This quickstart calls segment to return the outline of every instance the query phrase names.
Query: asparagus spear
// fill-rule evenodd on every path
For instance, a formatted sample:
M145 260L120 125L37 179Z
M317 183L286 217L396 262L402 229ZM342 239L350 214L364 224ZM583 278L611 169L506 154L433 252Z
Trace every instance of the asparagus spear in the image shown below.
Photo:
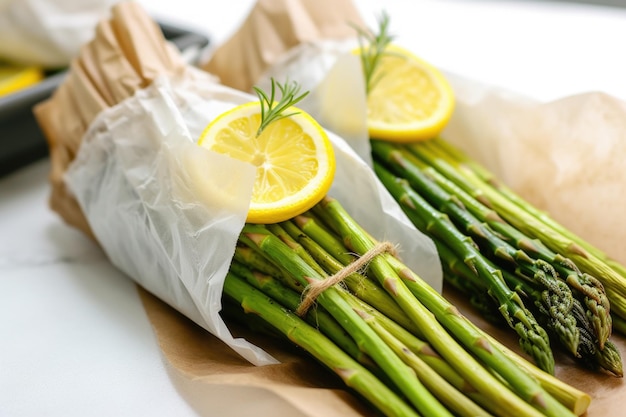
M533 367L529 364L513 353L507 350L503 345L499 348L506 354L510 356L512 361L519 361L519 366L528 368L543 385L566 405L580 414L580 410L586 409L588 402L585 401L585 394L573 389L572 387L566 385ZM408 346L416 346L411 348L415 352L421 352L423 358L439 373L446 376L446 372L442 372L442 368L437 366L438 363L445 367L445 363L438 359L436 355L429 354L430 349L424 347L423 342L412 342L406 338L407 332L402 335L403 330L400 326L396 325L390 320L385 318L382 314L378 313L383 319L382 324L387 323L386 328L400 340ZM458 384L458 378L445 376L448 381L457 381L455 386L467 393L467 389ZM503 408L499 408L506 411L498 414L503 415L507 415L512 409L505 399ZM496 387L494 392L498 401L502 401L501 394ZM468 395L473 398L480 398L480 394L473 393L470 388ZM345 255L348 251L345 247L340 251ZM299 292L302 288L301 285L295 287ZM272 267L261 266L263 268L272 270ZM499 342L495 341L491 341L497 346ZM347 294L344 290L341 294ZM497 379L495 383L500 383ZM272 272L276 273L275 268ZM368 312L373 311L377 310L368 310ZM419 328L416 332L420 333ZM266 264L265 258L262 258ZM282 274L276 274L282 277ZM495 409L499 409L496 405Z
M601 294L605 291L616 314L626 318L626 303L613 303L613 298L619 297L623 300L626 295L625 278L621 276L599 258L586 250L574 240L547 225L542 219L521 208L489 183L483 181L468 167L442 152L438 152L435 143L430 144L410 146L410 150L425 160L458 186L484 204L495 209L506 221L525 234L539 240L556 253L560 253L571 260L584 272L600 280L604 288L597 286L597 293ZM596 285L593 279L588 285ZM603 304L599 299L599 305Z
M305 319L310 325L319 329L340 348L371 371L375 373L376 366L368 355L361 351L356 344L340 325L327 312L320 308L310 310L306 315ZM297 292L288 288L273 277L251 269L250 267L235 261L231 265L229 270L234 274L246 280L246 282L262 292L269 297L277 301L290 310L295 311L300 303L301 299Z
M591 398L588 394L569 385L552 375L545 372L520 356L491 336L485 332L479 329L483 336L504 355L522 369L528 373L551 395L564 405L576 415L583 415L588 408L591 402Z
M577 330L579 341L575 357L587 366L596 370L602 369L618 377L623 375L621 359L619 352L611 342L612 347L605 351L597 346L597 341L593 333L593 328L588 320L583 307L579 301L574 298L572 306L572 314ZM459 261L451 251L439 242L435 241L442 261L453 271L454 277L448 279L458 286L458 281L463 281L462 290L470 297L476 295L479 304L477 308L481 310L488 310L487 314L491 314L489 303L480 296L485 294L485 288L479 288L481 283L466 267L463 263ZM512 288L525 294L531 294L535 300L535 304L538 309L554 308L550 304L559 304L558 300L550 300L548 295L533 288L527 282L520 279L507 271L503 271L503 277ZM474 285L467 285L468 281Z
M626 335L626 320L619 316L613 315L612 313L612 320L613 326L616 330L622 334Z
M611 331L612 318L609 314L609 303L607 295L621 308L625 306L623 297L610 291L605 292L601 283L589 274L580 272L573 261L553 252L544 245L539 238L531 239L527 238L514 228L496 216L486 216L497 231L522 247L533 256L551 261L555 268L572 288L577 297L574 301L577 312L577 326L581 335L581 345L578 350L578 356L583 358L592 368L602 368L617 376L622 376L622 368L621 359L613 344L606 352L604 348ZM415 153L447 174L451 174L451 167L446 163L451 157L438 150L431 151L432 145L417 145L409 147ZM455 194L475 212L489 213L485 206L468 197L466 193L462 191ZM451 190L459 184L444 181L436 171L430 175ZM459 172L465 172L462 167L456 166ZM491 200L483 198L483 202L490 204ZM585 305L585 309L580 305L581 301Z
M409 185L430 203L446 214L470 235L488 247L492 254L492 260L496 261L500 259L510 264L510 268L524 278L543 288L541 292L534 291L529 295L534 295L533 299L539 306L542 313L548 316L548 322L550 326L556 333L562 343L572 354L576 355L579 337L575 319L570 315L572 300L572 295L569 287L557 279L555 270L544 261L532 259L525 252L515 248L501 238L487 225L479 221L456 197L434 183L423 174L414 157L401 147L395 146L388 142L372 141L372 150L377 161L385 162L390 169L408 181ZM546 308L542 307L547 302L551 304Z
M583 307L579 301L575 300L573 311L579 323L583 323L580 329L581 339L580 348L580 356L584 364L590 368L596 370L604 370L617 377L622 377L623 375L621 356L613 343L609 339L601 350L597 345L595 337L590 329L591 325L588 321Z
M551 251L537 239L530 239L509 224L503 221L496 212L475 200L432 168L409 154L404 150L401 155L406 155L409 161L443 189L456 197L462 205L475 215L477 219L487 223L495 232L504 237L510 242L515 243L516 247L524 251L534 258L543 260L550 263L564 280L571 288L574 295L580 299L587 306L586 315L593 325L593 329L601 349L611 333L611 318L609 314L609 303L607 297L598 281L587 274L581 273L572 261Z
M428 389L434 393L442 402L458 415L470 417L489 415L461 392L468 392L486 403L485 399L479 395L426 344L395 325L392 321L349 294L345 294L346 299L354 309L396 353L406 363L415 370ZM321 308L310 310L306 316L308 322L319 329L347 353L365 366L377 375L377 370L369 357L363 354L336 321ZM300 296L295 292L287 288L268 275L253 272L244 265L234 262L229 270L244 279L253 286L294 312L300 303ZM444 376L453 381L454 385L448 382Z
M423 385L415 375L414 371L404 363L396 355L345 301L337 288L331 287L319 295L317 302L329 312L353 338L361 350L367 353L397 386L418 411L430 416L446 416L451 414ZM258 248L266 256L289 272L295 279L305 286L326 278L300 258L284 243L270 232L265 226L246 224L243 229L239 241L249 246Z
M602 369L606 370L612 374L617 377L623 377L623 368L621 356L620 352L616 345L612 341L608 340L605 344L604 349L600 350L596 350L596 362L598 367Z
M300 346L335 373L350 387L372 403L386 415L402 417L418 416L418 414L397 395L366 369L360 365L323 335L298 317L281 307L237 276L229 272L224 284L224 294L241 304L245 312L257 315L270 324L296 344Z
M407 215L419 229L443 241L477 274L483 279L487 281L490 293L500 304L499 310L511 328L515 330L520 338L522 349L530 355L540 367L548 372L553 373L554 369L554 361L547 334L523 303L518 295L507 286L502 276L501 270L483 256L470 238L459 232L445 215L435 210L418 194L411 189L406 180L400 179L394 176L379 163L374 162L375 171L385 186L399 203Z
M330 269L324 268L330 273L335 273L344 265L348 264L354 260L355 256L353 252L344 246L340 239L336 237L323 227L309 214L298 216L294 221L300 228L291 234L304 244L306 238L311 243L303 245L316 261L323 265L327 265ZM577 390L535 367L491 337L491 343L496 345L507 356L530 373L542 384L543 388L556 398L563 404L578 415L582 414L588 407L590 400L588 395L581 391ZM422 340L413 341L407 340L414 336L407 333L405 329L409 329L414 334L422 337L421 331L414 325L409 326L403 321L403 328L394 323L382 314L380 314L380 320L399 340L408 345L416 344L420 347L412 350L417 353L424 349ZM450 382L480 404L488 408L482 395L473 393L471 388L462 388L457 376L445 377ZM420 356L442 375L448 375L449 371L435 358L429 355L425 356ZM464 263L457 260L454 264L454 269L457 273L461 269L467 270L466 276L475 276ZM323 249L328 249L336 258L341 260L340 265L321 258L332 256ZM494 413L501 415L507 415L510 411L505 408L504 412L491 408ZM318 211L321 216L330 221L331 219ZM493 302L492 298L487 299L492 303L497 311L497 307ZM480 295L487 296L486 291L481 291ZM372 300L374 307L379 299ZM375 314L377 310L372 310L369 314ZM362 277L359 281L367 282ZM386 299L383 303L387 308L386 303ZM494 402L494 406L498 403Z
M546 290L537 289L529 282L521 279L502 269L503 278L508 285L522 296L527 297L533 304L547 323L548 328L561 335L567 335L572 327L576 332L570 337L576 337L575 345L577 350L580 337L576 319L571 313L572 308L571 303L567 308L567 317L561 317L559 321L552 318L563 314L559 312L563 304L558 296L552 295ZM488 287L463 263L455 255L448 247L437 239L435 239L439 255L442 261L456 275L450 280L459 280L463 282L461 289L471 296L481 297L478 307L490 313L491 304L484 300ZM567 330L558 328L564 321L567 325ZM576 357L578 353L576 349L573 353Z
M485 221L496 231L506 237L519 248L524 250L532 257L545 260L551 264L572 289L575 296L581 300L587 307L587 315L594 327L600 349L611 334L612 322L609 311L610 304L602 284L594 277L586 273L582 273L572 260L550 250L540 240L529 238L517 229L504 221L497 213L471 197L466 192L432 168L417 160L416 163L441 186L458 197L475 216ZM433 143L435 143L456 158L460 158L460 152L440 139ZM412 147L411 150L416 154L426 159L429 154L420 152L421 147ZM463 158L462 165L466 161L474 166L467 158Z
M284 226L289 229L291 234L311 255L316 262L321 265L328 274L334 274L338 272L355 259L354 255L346 252L340 255L341 261L331 256L328 250L345 250L340 241L334 239L310 214L297 216L293 221ZM374 282L363 275L358 273L352 273L345 278L344 283L352 293L365 302L375 307L385 315L408 330L415 331L415 325L408 318L389 294Z
M407 314L415 321L423 335L444 358L478 390L492 391L495 384L503 390L500 395L507 395L510 391L481 366L458 345L438 323L443 325L472 352L501 376L520 397L513 395L511 399L521 398L547 415L571 415L570 411L548 394L537 382L534 378L523 372L500 351L481 336L481 332L431 287L413 273L405 266L398 268L398 259L389 254L383 254L376 257L370 264L369 271L394 298ZM326 198L313 209L325 210L333 221L333 226L344 241L347 248L361 254L373 248L375 243L362 228L351 219L336 200ZM432 316L437 318L433 324Z
M490 416L490 414L477 405L467 397L463 395L453 386L431 368L418 356L412 352L392 334L379 324L374 317L358 307L354 309L375 331L410 367L414 369L430 390L457 415L467 417L471 417Z
M447 142L441 139L436 139L432 142L439 148L450 154L458 161L469 168L483 181L489 184L495 189L521 208L540 220L548 227L577 244L596 257L604 262L621 276L626 278L626 267L611 258L601 250L557 222L546 213L538 209L527 202L513 191L495 178L487 169L468 157L463 152Z
M450 268L451 267L443 262L442 269L444 281L460 292L466 297L470 304L483 318L492 323L503 324L503 319L497 308L497 306L485 290L480 290L477 286L463 278L459 273Z
M366 295L372 302L372 306L381 306L387 310L393 310L397 305L393 300L389 299L386 293L379 294L380 288L364 276L357 274L352 274L360 277L348 287L356 290L356 296L345 294L346 299L356 311L362 311L361 315L368 317L366 321L371 325L381 326L385 331L390 333L387 338L392 337L394 346L402 352L407 349L420 358L457 389L473 399L478 403L494 409L501 415L507 414L509 410L504 403L501 408L498 399L488 399L477 391L444 361L428 344L406 330L408 328L419 334L419 330L410 321L408 327L405 319L400 322L406 324L404 328L392 320L391 316L399 316L406 317L401 310L389 316L381 313L371 306L366 304L360 294ZM290 235L299 241L315 261L322 265L328 274L334 274L338 272L354 260L354 256L334 236L321 226L309 215L298 216L295 222L289 222L284 224ZM465 411L461 414L474 413L473 408L469 405L461 406L465 400L451 398L455 405L451 407L458 413L459 407ZM344 263L340 262L329 253L324 250L323 246L328 247L342 258ZM428 376L428 387L433 391L432 384L436 386L440 383ZM303 231L312 231L316 237L315 241ZM379 295L372 298L370 291ZM292 224L297 222L302 228Z
M488 334L483 332L483 336L489 339L492 344L505 355L530 374L539 381L544 389L577 415L583 414L590 404L590 399L589 395L566 384L553 376L534 366ZM448 265L453 280L459 281L463 282L462 290L465 295L472 295L467 291L476 291L478 285L470 285L475 276L464 263L455 258L450 264L444 264L444 278ZM487 310L486 318L494 321L503 321L502 317L497 311L497 307L491 298L487 296L486 292L483 290L477 293L476 302L481 304L477 308ZM403 267L398 262L398 269ZM442 248L438 245L438 249L440 253Z

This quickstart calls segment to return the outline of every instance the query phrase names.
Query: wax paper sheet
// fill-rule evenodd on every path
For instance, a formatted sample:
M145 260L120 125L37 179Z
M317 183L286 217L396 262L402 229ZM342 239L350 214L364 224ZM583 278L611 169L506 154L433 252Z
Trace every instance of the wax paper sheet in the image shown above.
M217 84L209 78L199 76L192 80L158 79L145 89L138 90L135 95L100 113L86 132L77 156L69 167L65 179L87 219L96 238L114 264L145 288L224 341L254 364L265 364L273 362L267 355L242 341L232 339L220 315L223 284L239 233L245 222L255 174L255 167L204 149L195 144L204 126L217 116L236 105L255 100L253 96ZM360 224L373 235L393 239L402 251L410 253L413 268L437 287L441 288L439 260L430 239L417 237L414 229L368 167L341 138L328 131L334 146L337 170L329 195L338 199Z
M448 74L457 95L457 105L453 118L442 134L445 139L455 144L487 167L508 186L571 230L601 249L622 264L626 263L626 222L622 221L626 185L624 174L626 167L626 103L604 92L591 92L565 97L549 102L540 102L516 93L476 82L456 74Z

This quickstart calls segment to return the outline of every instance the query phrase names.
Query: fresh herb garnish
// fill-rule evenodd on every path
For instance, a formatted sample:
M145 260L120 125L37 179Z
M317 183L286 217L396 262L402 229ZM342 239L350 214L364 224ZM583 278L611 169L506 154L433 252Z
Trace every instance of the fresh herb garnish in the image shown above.
M369 93L382 74L376 80L372 77L387 47L395 37L389 34L389 16L384 10L378 20L378 33L376 34L371 30L361 28L354 26L358 33L358 40L360 48L360 55L365 78L366 88L366 93Z
M294 105L308 95L309 91L300 94L300 87L299 83L286 81L282 84L272 78L269 98L264 91L257 87L253 87L259 98L261 109L261 122L256 134L257 138L268 125L277 120L297 114L299 112L293 112L285 114L283 112L290 107ZM277 103L275 99L277 87L280 90L281 98Z

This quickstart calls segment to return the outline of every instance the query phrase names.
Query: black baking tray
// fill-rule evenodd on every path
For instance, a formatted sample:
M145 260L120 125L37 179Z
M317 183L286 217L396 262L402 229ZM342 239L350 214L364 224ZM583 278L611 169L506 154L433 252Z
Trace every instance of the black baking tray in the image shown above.
M66 71L61 71L49 75L42 81L31 87L0 98L0 178L24 166L48 156L48 146L32 112L34 105L48 98L63 80L66 75ZM190 48L203 48L208 45L209 39L205 36L171 25L158 23L166 39L172 42L179 50L184 51Z

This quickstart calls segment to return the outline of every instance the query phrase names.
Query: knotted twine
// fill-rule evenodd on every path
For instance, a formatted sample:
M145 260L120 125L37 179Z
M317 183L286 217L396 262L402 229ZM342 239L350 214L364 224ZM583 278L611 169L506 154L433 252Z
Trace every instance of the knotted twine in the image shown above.
M395 256L395 246L389 242L378 242L375 246L333 275L328 278L311 282L302 292L302 300L295 313L301 317L305 315L309 309L315 302L318 296L327 289L341 282L347 277L352 274L360 271L366 269L368 264L377 256L383 253L391 253Z

